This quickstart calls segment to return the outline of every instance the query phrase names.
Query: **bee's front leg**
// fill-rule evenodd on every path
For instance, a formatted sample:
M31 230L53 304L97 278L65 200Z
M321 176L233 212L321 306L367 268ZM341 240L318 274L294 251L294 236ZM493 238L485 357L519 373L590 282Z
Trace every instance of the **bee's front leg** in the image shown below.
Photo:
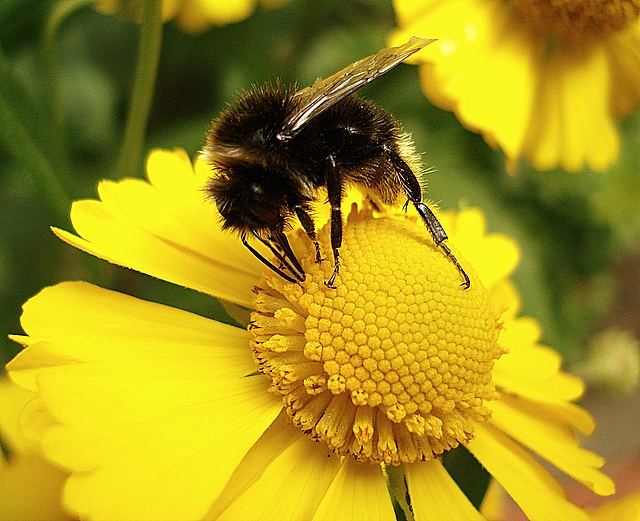
M315 247L316 253L316 259L315 257L316 264L325 260L322 256L321 253L319 242L318 242L314 223L312 218L309 214L306 208L302 206L296 206L294 209L297 216L301 224L307 235L313 243Z

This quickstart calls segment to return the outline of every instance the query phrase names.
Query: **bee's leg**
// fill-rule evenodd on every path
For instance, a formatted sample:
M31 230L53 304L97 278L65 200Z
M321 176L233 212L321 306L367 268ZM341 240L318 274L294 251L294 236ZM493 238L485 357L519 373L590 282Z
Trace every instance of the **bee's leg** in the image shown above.
M328 156L329 166L327 176L327 185L328 199L331 206L331 243L334 260L334 270L332 274L325 284L329 288L335 289L335 280L339 272L340 265L339 256L339 251L342 241L342 216L341 212L342 192L342 178L336 166L334 155Z
M285 268L291 272L299 282L305 281L305 274L299 262L292 251L283 232L277 233L269 237L269 240L263 238L255 229L251 229L253 236L268 248L281 263L280 268ZM261 257L256 256L261 260Z
M274 265L268 260L259 252L249 244L244 233L241 236L241 240L244 246L259 260L273 271L289 282L294 283L298 282L298 281Z
M316 253L316 257L315 259L316 263L323 262L321 261L326 260L322 257L320 248L315 229L314 223L312 218L306 210L306 209L301 206L296 206L295 209L296 214L302 226L310 240L312 241L315 247Z
M285 233L283 230L274 230L268 239L274 243L279 248L282 253L282 259L289 268L292 264L301 276L301 281L305 281L305 273L300 263L292 249Z
M422 200L422 192L420 184L415 176L413 172L403 159L396 153L392 151L388 151L389 157L395 167L402 185L409 199L414 205L423 220L435 243L445 254L455 266L465 281L460 285L467 290L470 286L470 279L450 249L444 242L448 237L443 227L431 210ZM404 207L408 206L408 200Z

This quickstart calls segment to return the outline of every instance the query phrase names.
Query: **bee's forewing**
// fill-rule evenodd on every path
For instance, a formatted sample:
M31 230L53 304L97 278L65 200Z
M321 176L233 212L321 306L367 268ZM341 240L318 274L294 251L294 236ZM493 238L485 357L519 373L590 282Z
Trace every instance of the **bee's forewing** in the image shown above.
M417 37L413 37L406 43L397 47L385 48L376 54L363 58L326 78L317 80L310 86L301 90L294 95L298 102L298 108L286 120L282 130L278 135L279 139L286 140L292 137L312 119L329 108L334 104L392 69L411 55L436 40Z

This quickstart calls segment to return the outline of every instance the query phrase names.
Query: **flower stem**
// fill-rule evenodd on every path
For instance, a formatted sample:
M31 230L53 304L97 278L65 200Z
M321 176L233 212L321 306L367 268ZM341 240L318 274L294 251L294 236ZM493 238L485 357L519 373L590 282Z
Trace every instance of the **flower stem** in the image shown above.
M161 0L144 0L143 4L144 8L139 41L139 49L132 96L124 136L115 171L115 178L135 175L139 169L144 137L152 100L160 53L162 33Z

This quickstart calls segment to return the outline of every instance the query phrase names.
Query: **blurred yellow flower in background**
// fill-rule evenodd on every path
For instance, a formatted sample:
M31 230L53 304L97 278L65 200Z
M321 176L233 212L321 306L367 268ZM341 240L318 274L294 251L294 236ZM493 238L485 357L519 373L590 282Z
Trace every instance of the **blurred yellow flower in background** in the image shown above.
M418 217L395 209L375 214L357 193L347 196L342 268L335 291L323 285L333 268L330 262L315 263L315 250L300 229L289 235L308 276L304 282L294 285L269 272L231 235L219 230L214 205L205 201L202 189L211 173L204 161L191 162L183 151L154 151L146 162L149 182L133 179L99 184L100 200L78 201L70 214L78 236L56 229L61 239L94 255L252 310L248 330L81 282L66 282L42 291L25 304L21 322L26 335L13 337L26 348L6 368L18 384L38 394L25 424L40 433L40 443L47 457L72 471L64 492L68 507L93 519L314 519L395 519L384 471L392 466L405 475L415 519L481 519L441 462L440 455L463 444L532 519L586 519L586 513L565 498L561 487L532 452L602 496L613 493L613 482L598 470L604 460L579 446L573 429L588 433L595 427L589 414L572 403L584 390L580 380L560 370L561 356L539 343L541 330L536 320L519 316L519 294L507 279L517 264L520 251L509 237L486 233L483 214L475 209L440 214L454 251L471 276L471 289L461 290L458 271L433 244ZM324 251L330 247L327 226L318 234ZM318 220L326 222L326 204L318 209Z
M640 3L636 0L577 0L563 1L541 0L455 0L444 2L433 0L394 0L398 28L391 37L392 43L404 41L411 35L434 37L440 40L415 56L412 62L419 63L422 88L429 99L442 108L453 111L465 126L482 134L488 143L499 146L506 154L510 171L520 158L524 158L540 170L560 167L573 172L586 166L595 170L604 170L616 161L621 142L614 120L630 113L639 104L640 92Z
M592 521L640 521L640 494L637 481L631 475L624 478L618 477L621 481L616 480L624 489L624 484L635 487L633 491L621 491L605 499L597 497L597 506L585 506L584 508L588 515L588 519ZM507 520L516 521L523 518L517 506L507 495L505 491L496 480L492 480L484 497L480 511L487 521L503 521ZM637 470L632 474L637 476ZM584 502L584 493L582 498Z
M0 378L0 441L6 453L0 452L0 521L40 520L55 521L64 521L74 519L72 515L64 510L62 500L62 491L67 474L44 459L35 442L26 437L19 426L20 417L28 403L37 395L14 384L5 378Z
M289 0L162 0L162 15L164 20L174 20L184 30L188 32L201 32L212 26L219 26L241 21L251 16L257 7L275 8L281 6ZM97 5L97 9L106 14L114 14L119 8L130 9L132 3L128 1L124 2L120 0L101 0Z
M622 498L604 502L599 506L588 510L591 521L636 521L640 520L640 492L635 492Z

